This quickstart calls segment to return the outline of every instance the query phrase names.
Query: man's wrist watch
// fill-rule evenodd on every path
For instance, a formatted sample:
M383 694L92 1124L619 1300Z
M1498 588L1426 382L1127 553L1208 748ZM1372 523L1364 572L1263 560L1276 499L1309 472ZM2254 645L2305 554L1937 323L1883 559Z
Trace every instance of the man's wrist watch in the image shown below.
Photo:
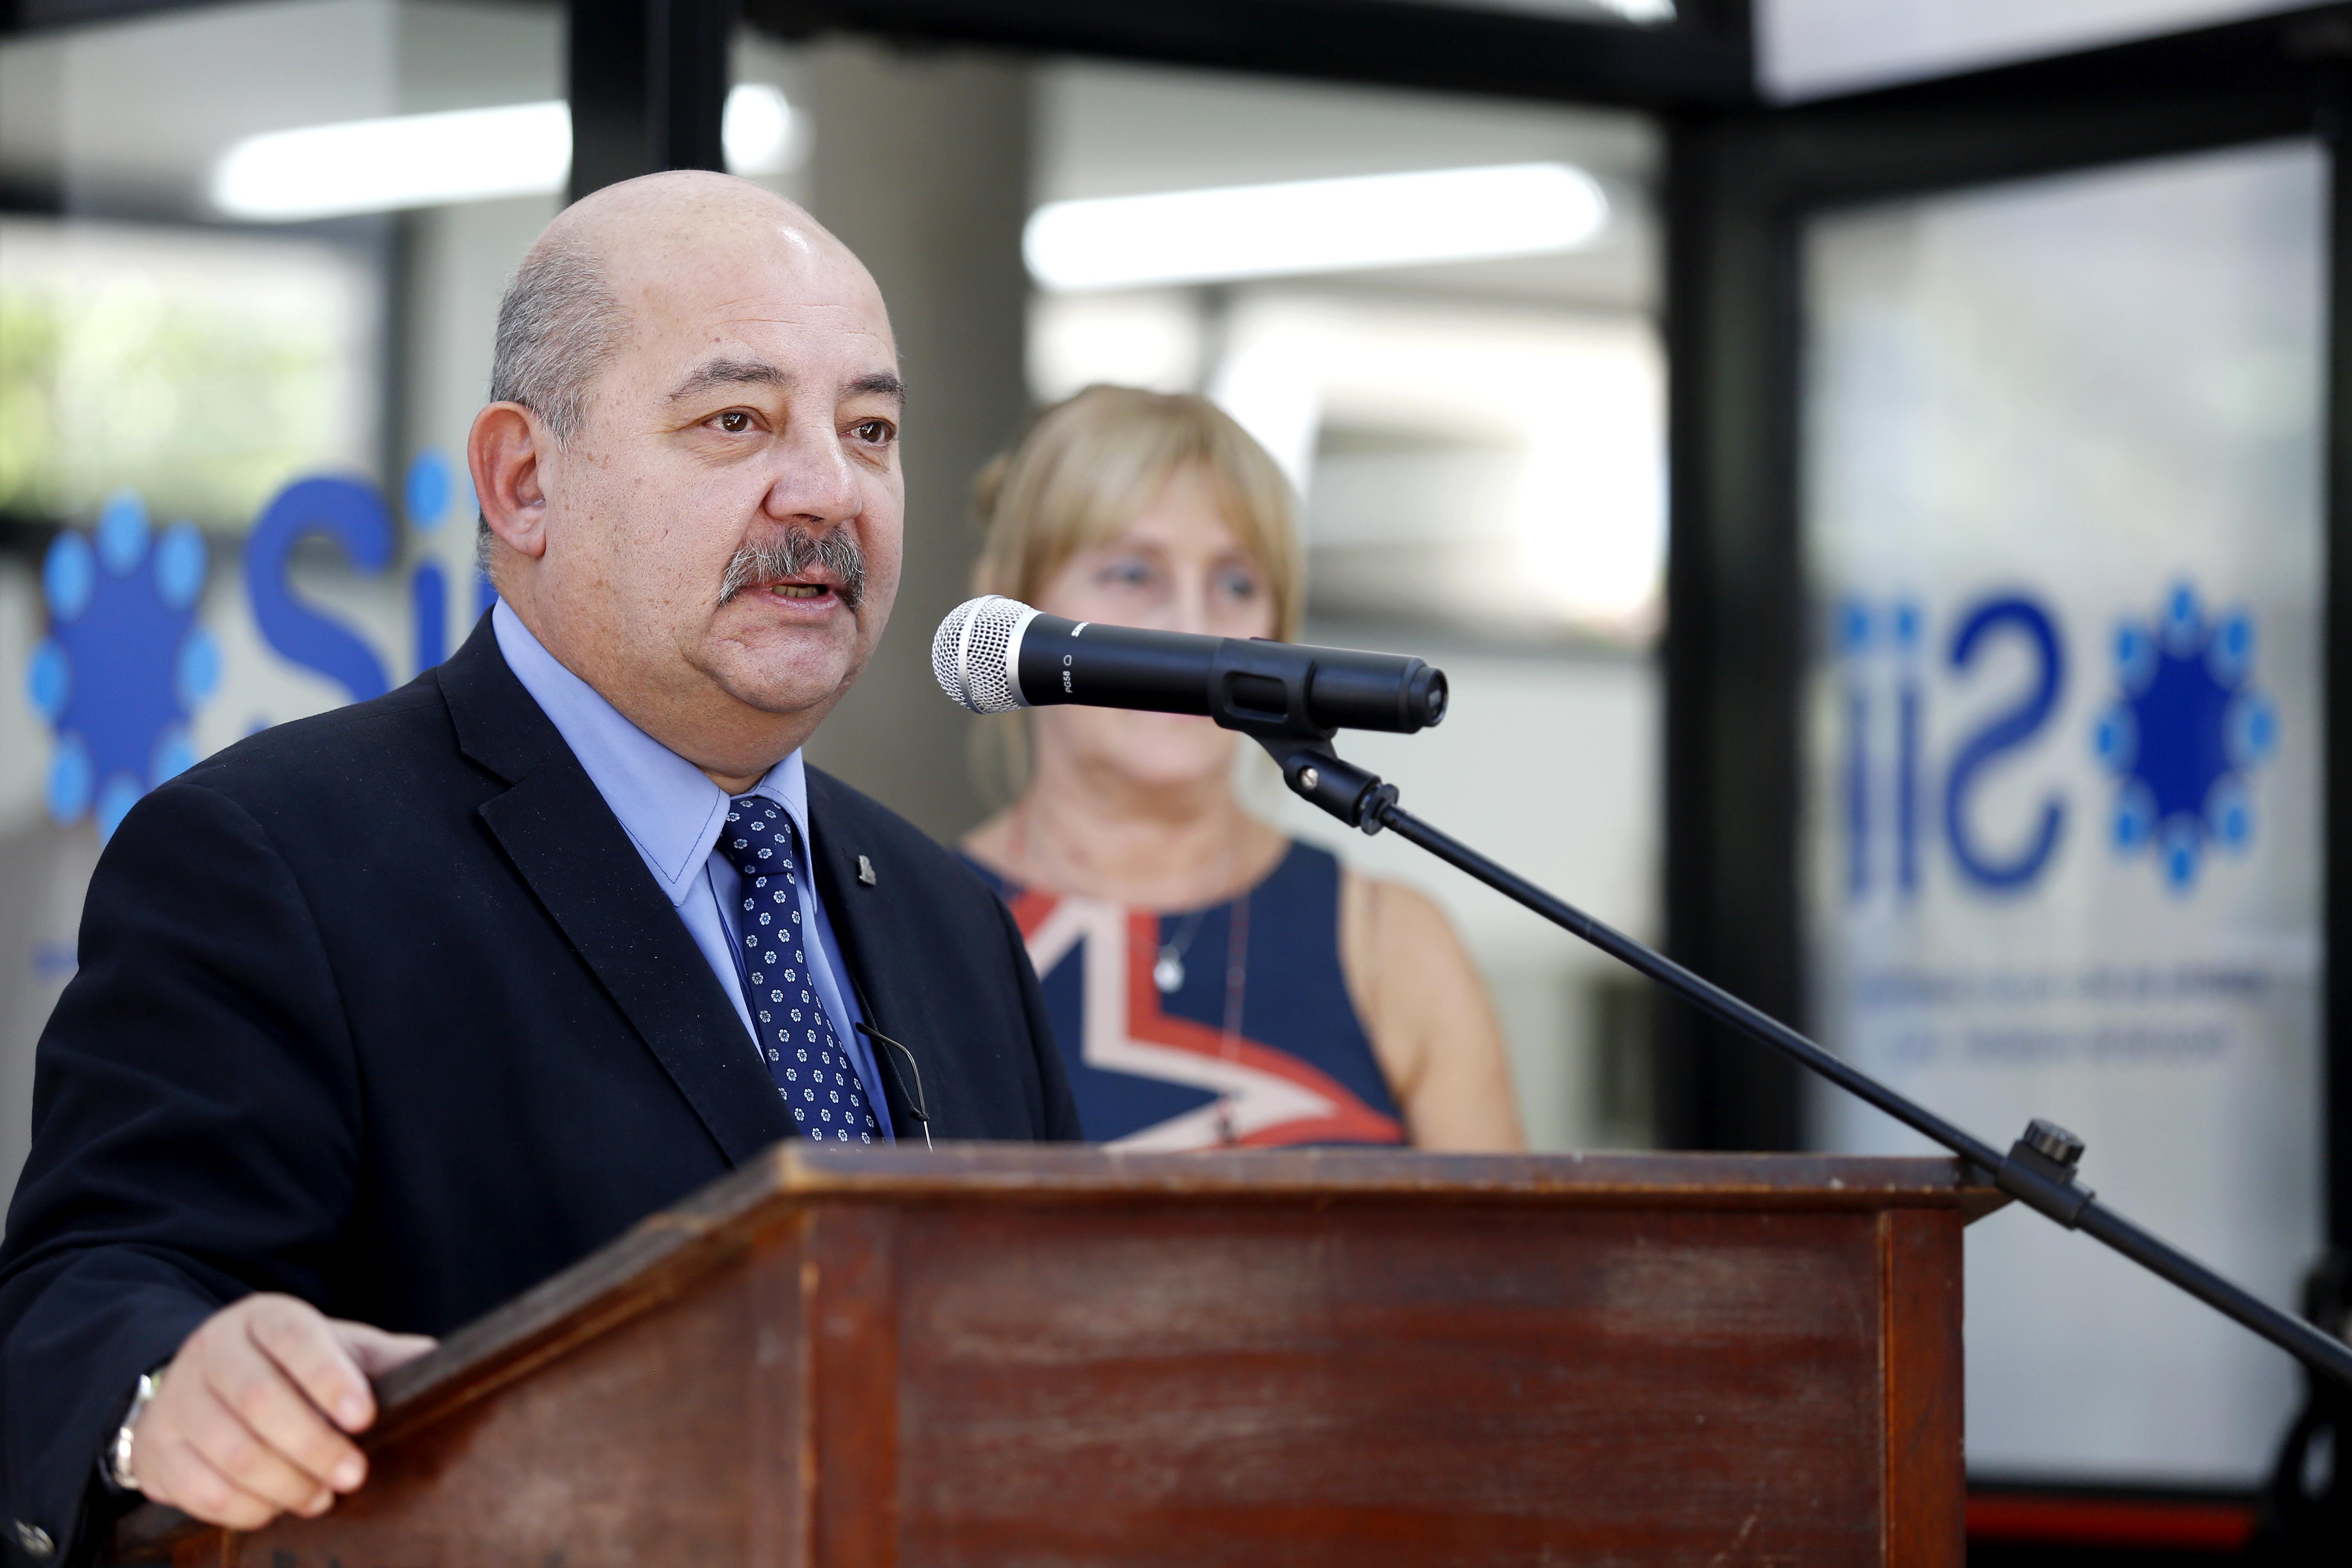
M108 1453L106 1468L107 1478L114 1486L128 1493L141 1490L131 1468L131 1458L134 1429L144 1410L161 1387L162 1370L141 1374L134 1394Z

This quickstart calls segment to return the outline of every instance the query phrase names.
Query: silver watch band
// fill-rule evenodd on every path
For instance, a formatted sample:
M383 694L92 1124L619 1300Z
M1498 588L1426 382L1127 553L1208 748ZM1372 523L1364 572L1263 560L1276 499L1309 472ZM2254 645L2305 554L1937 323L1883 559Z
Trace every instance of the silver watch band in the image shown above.
M137 1492L141 1490L131 1464L134 1428L144 1410L161 1387L162 1369L141 1375L131 1400L107 1455L107 1478L114 1486L127 1492Z

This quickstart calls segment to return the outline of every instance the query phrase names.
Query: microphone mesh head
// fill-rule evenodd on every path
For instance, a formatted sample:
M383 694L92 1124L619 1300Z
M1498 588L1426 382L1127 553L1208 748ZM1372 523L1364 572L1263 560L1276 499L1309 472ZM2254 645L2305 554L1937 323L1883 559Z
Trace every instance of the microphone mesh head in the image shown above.
M964 602L944 618L934 635L931 658L934 675L943 691L960 705L975 713L1001 713L1024 708L1009 662L1013 639L1031 610L1020 602L997 595L987 595Z

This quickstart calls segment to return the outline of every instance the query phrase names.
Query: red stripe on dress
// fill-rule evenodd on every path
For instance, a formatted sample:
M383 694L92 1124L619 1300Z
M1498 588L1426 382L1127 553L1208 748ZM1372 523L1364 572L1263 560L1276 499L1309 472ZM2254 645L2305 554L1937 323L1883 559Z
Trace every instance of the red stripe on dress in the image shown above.
M1256 1130L1235 1140L1241 1146L1267 1147L1312 1142L1406 1142L1404 1129L1397 1120L1375 1110L1330 1077L1292 1054L1164 1012L1152 968L1158 949L1160 920L1150 910L1129 911L1128 992L1129 1037L1139 1041L1184 1050L1213 1059L1236 1061L1261 1072L1288 1080L1331 1103L1335 1110L1325 1117L1296 1120Z

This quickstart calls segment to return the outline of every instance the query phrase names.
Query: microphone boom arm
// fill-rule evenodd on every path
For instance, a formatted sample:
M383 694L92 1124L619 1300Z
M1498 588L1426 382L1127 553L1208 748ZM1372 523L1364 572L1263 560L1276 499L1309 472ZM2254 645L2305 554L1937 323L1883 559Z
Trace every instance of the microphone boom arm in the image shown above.
M2352 1346L2298 1317L2276 1309L2105 1205L2074 1177L2084 1144L2062 1129L2037 1119L2005 1154L1832 1053L1786 1025L1633 939L1559 899L1399 806L1397 787L1336 755L1328 734L1307 725L1213 713L1219 723L1251 735L1274 757L1290 791L1368 836L1388 829L1655 981L1721 1024L1769 1047L1948 1149L2004 1193L2067 1227L2084 1233L2297 1357L2314 1370L2352 1388Z

